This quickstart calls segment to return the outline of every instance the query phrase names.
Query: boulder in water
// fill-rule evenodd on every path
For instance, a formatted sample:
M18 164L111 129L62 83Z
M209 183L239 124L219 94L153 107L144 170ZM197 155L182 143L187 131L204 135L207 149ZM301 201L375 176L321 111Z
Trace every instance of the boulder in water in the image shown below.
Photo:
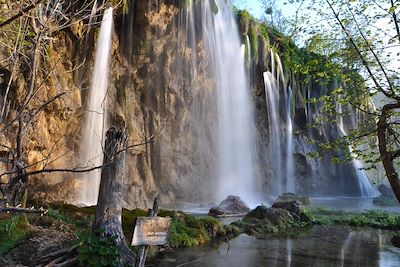
M222 216L236 215L243 214L247 213L251 209L237 196L229 195L226 199L221 202L218 206L215 206L210 209L209 214L211 216L217 217Z
M252 210L245 216L245 220L251 219L252 218L260 220L265 220L275 225L279 225L283 223L285 223L291 220L293 220L293 217L290 212L284 209L276 208L268 208L265 206L259 206Z
M297 200L293 200L295 201L283 202L277 202L272 205L273 208L287 210L296 220L304 222L308 222L311 221L311 215L306 212L305 209L304 205L299 201Z
M394 236L391 240L392 245L396 247L400 248L400 236Z

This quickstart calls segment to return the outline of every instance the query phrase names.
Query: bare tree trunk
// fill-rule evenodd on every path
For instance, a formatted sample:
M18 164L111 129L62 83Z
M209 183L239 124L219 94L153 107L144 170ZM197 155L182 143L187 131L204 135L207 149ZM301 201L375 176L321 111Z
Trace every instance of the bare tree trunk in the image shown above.
M133 264L136 258L134 254L130 249L125 239L122 228L122 220L121 216L122 212L122 198L124 174L125 148L126 137L124 130L118 130L114 127L112 127L107 131L106 138L103 165L99 192L98 203L96 209L95 221L93 230L103 236L112 236L117 238L116 240L117 244L121 249L122 253L121 262L126 263Z
M387 177L394 193L399 203L400 201L400 182L398 174L394 166L393 157L392 153L388 149L388 138L389 134L387 130L389 126L387 121L390 115L388 114L395 109L400 108L400 102L391 104L387 104L382 108L382 112L379 118L378 124L377 124L379 148L381 158L385 171Z
M27 177L24 176L25 172L25 160L23 144L24 132L24 114L22 113L19 118L18 123L18 130L16 138L16 145L17 143L16 151L17 155L13 164L13 168L17 171L15 176L10 178L8 187L8 191L7 202L13 206L18 206L19 204L23 204L26 193L27 181Z

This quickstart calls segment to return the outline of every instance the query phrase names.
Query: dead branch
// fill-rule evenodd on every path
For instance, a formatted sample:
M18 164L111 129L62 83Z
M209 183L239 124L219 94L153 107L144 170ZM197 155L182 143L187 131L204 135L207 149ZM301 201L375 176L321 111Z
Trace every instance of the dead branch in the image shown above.
M28 213L39 214L44 215L48 213L48 210L42 208L36 209L30 208L32 209L27 208L13 207L8 207L6 208L0 208L0 213L7 213L11 212L22 213Z
M20 17L27 13L33 9L44 0L37 0L37 1L28 6L20 11L20 12L13 16L1 23L0 24L0 28L5 26L11 23Z

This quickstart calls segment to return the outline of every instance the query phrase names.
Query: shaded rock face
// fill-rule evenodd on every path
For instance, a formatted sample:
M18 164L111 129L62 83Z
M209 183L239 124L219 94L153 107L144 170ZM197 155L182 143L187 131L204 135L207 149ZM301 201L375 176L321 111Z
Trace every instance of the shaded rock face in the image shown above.
M382 184L378 186L378 190L381 194L382 196L390 198L395 198L395 195L392 189L388 186L384 184Z
M247 213L250 209L238 196L234 196L230 195L217 206L212 207L209 212L210 217L211 216L215 216L216 217L226 215L243 214Z
M187 23L187 11L182 5L181 1L135 1L128 13L117 25L117 34L122 47L118 52L119 56L113 58L115 66L111 84L115 85L116 102L111 109L122 116L127 124L128 134L132 140L139 142L154 136L155 141L129 152L127 162L128 179L125 185L127 190L124 195L126 206L141 206L146 199L152 199L157 192L167 202L175 199L190 201L202 201L212 198L215 179L216 173L217 152L216 123L217 116L215 83L209 63L211 59L206 52L202 36L191 36L188 31L193 31Z

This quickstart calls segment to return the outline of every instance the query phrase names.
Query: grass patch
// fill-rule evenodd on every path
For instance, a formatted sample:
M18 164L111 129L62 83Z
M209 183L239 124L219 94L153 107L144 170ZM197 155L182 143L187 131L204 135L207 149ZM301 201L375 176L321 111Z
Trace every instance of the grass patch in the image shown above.
M14 247L17 243L17 242L26 238L30 235L31 231L30 232L29 224L25 216L21 215L22 216L16 216L6 220L0 221L0 255L4 254Z
M356 226L367 226L376 228L385 229L395 230L400 229L400 215L383 211L371 211L360 213L355 212L333 211L324 209L326 210L314 210L313 213L314 216L313 223L318 224L326 224L324 225L334 224Z

